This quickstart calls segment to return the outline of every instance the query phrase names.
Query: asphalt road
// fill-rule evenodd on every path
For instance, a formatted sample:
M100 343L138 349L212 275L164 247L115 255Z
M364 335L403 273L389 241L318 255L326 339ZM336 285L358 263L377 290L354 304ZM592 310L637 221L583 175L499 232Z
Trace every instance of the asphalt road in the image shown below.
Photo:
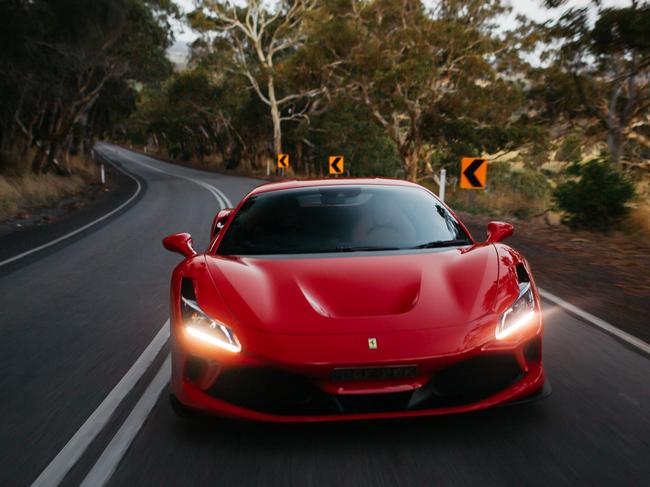
M543 402L465 415L408 420L311 425L272 425L208 420L197 423L182 422L170 411L165 390L110 480L110 485L351 485L416 485L647 485L650 474L650 359L643 355L546 302L545 364L555 392ZM81 234L0 269L0 418L0 485L30 485L61 450L126 373L161 328L168 315L168 282L171 270L180 258L162 250L160 239L171 232L190 231L198 249L206 245L212 217L223 203L205 185L220 189L233 203L261 181L206 173L168 164L112 146L101 146L99 152L140 179L141 194L121 212ZM164 348L149 371L123 402L114 417L64 480L65 485L76 485L84 479L133 408L167 354ZM552 291L552 283L540 283Z

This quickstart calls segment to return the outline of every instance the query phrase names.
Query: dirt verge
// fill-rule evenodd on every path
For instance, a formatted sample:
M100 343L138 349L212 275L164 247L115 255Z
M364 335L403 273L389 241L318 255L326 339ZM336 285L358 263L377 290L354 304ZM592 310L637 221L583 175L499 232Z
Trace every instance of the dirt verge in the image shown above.
M102 185L100 181L83 184L80 189L49 204L33 206L23 206L18 209L13 216L0 221L0 236L33 227L50 224L58 221L81 209L91 206L110 196L118 190L123 179L120 173L109 165L105 165L106 171L106 184Z

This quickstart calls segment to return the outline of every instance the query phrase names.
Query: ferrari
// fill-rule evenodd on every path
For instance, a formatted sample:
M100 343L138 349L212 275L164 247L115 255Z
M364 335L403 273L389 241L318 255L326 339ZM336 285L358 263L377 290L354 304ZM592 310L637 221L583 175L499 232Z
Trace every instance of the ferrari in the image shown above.
M171 282L171 403L178 415L209 413L231 418L281 422L327 421L417 416L459 413L542 398L550 393L542 362L543 327L540 300L527 259L502 241L514 232L509 223L489 222L485 241L475 240L460 220L438 197L420 185L404 181L380 179L331 179L269 183L253 190L233 209L222 209L214 216L208 249L198 254L188 233L172 234L163 240L164 247L185 257L173 271Z

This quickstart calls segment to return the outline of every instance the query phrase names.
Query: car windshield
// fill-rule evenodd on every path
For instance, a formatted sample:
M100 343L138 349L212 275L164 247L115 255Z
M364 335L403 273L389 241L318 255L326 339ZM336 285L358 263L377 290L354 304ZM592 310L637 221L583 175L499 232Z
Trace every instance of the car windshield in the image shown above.
M223 238L218 250L220 255L262 255L397 250L467 245L471 243L467 234L448 210L434 197L423 189L412 187L366 185L358 186L338 185L285 190L258 194L247 200L237 213Z

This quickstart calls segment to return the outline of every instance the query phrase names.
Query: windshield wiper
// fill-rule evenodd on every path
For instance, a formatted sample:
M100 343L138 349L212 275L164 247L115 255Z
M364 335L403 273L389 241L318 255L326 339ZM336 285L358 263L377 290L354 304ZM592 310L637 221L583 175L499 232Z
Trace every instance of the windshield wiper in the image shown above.
M463 239L455 239L457 240L437 241L433 241L415 246L409 248L414 249L426 249L433 248L452 247L466 245L471 244L467 240Z

